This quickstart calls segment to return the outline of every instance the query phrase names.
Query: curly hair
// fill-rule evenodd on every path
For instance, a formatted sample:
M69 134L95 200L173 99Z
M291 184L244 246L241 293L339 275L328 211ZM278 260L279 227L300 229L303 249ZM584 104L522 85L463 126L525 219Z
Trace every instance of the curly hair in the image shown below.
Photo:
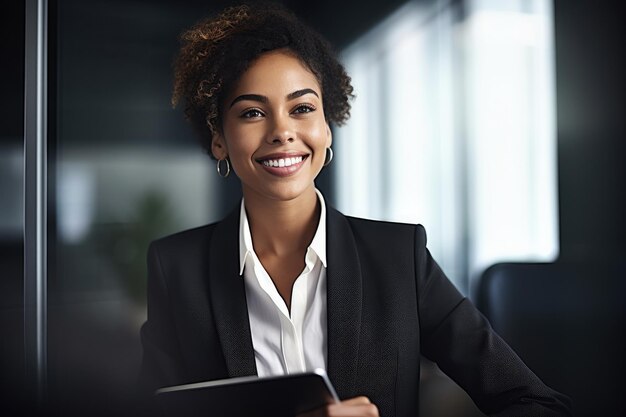
M324 112L327 121L339 125L345 123L350 114L350 99L354 98L350 78L329 44L322 36L299 20L295 15L278 5L265 3L232 7L226 9L216 16L202 20L181 35L181 48L174 64L174 83L172 104L175 108L182 100L185 106L185 115L197 131L202 145L210 155L213 136L222 130L222 104L240 77L261 54L278 49L288 49L315 75L321 87Z

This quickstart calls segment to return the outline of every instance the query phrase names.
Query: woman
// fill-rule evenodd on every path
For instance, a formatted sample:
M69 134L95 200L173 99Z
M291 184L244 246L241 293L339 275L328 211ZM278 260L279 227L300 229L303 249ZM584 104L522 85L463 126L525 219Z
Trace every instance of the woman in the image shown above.
M314 179L332 159L332 135L329 123L343 123L349 115L350 79L321 37L281 8L242 6L225 10L215 18L202 21L185 33L176 67L174 104L184 100L187 118L197 127L206 149L215 157L219 176L228 176L233 170L242 182L243 202L221 222L176 234L153 242L149 248L148 319L141 331L144 350L141 378L147 388L248 375L274 375L324 367L343 402L315 411L311 415L348 416L417 416L420 353L432 359L467 391L484 413L502 415L568 415L567 399L544 385L499 337L470 302L460 295L444 275L427 251L425 233L421 226L387 223L347 217L325 205L323 196L315 188Z

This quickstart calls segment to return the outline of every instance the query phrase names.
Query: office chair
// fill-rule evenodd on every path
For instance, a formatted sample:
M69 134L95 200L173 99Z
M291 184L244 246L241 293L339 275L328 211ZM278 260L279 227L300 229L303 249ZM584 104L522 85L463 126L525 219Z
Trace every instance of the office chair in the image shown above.
M487 317L496 331L504 338L525 362L545 383L572 398L574 415L624 415L625 371L624 336L625 332L624 307L626 300L626 262L608 263L502 263L491 266L483 273L478 287L477 306Z

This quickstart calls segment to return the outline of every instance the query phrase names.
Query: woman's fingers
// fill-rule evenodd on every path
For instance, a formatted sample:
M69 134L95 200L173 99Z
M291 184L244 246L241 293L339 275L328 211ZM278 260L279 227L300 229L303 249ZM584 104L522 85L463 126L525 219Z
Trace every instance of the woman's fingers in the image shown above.
M379 417L378 409L368 398L364 396L360 396L345 400L339 403L329 405L298 416L299 417Z
M356 405L371 404L371 402L368 397L364 396L357 396L359 397L354 397L343 401L337 404Z

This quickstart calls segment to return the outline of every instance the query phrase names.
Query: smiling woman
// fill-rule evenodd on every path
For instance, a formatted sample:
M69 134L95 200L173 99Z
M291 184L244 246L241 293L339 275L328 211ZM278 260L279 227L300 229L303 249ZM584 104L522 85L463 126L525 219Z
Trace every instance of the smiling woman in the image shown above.
M227 101L231 103L224 112L222 132L215 132L212 144L213 155L219 160L229 157L233 167L241 181L244 194L248 200L257 196L278 200L294 200L305 192L315 201L314 180L321 170L325 160L326 151L331 145L331 132L323 114L321 88L314 74L303 65L300 60L284 49L262 54L242 76Z
M568 399L544 385L493 330L476 308L456 290L429 254L423 227L346 217L328 205L314 183L319 173L332 159L330 123L342 123L349 116L350 80L324 40L282 8L264 6L230 8L213 19L204 20L183 35L183 45L177 63L174 103L184 100L187 117L197 126L204 146L215 157L220 175L229 175L231 166L242 184L242 203L221 222L182 232L152 242L148 256L148 319L141 331L144 353L140 382L148 392L166 386L250 375L264 376L297 373L321 368L326 370L342 401L310 412L306 416L414 416L418 414L419 362L422 354L434 361L464 388L484 412L502 415L569 415Z

